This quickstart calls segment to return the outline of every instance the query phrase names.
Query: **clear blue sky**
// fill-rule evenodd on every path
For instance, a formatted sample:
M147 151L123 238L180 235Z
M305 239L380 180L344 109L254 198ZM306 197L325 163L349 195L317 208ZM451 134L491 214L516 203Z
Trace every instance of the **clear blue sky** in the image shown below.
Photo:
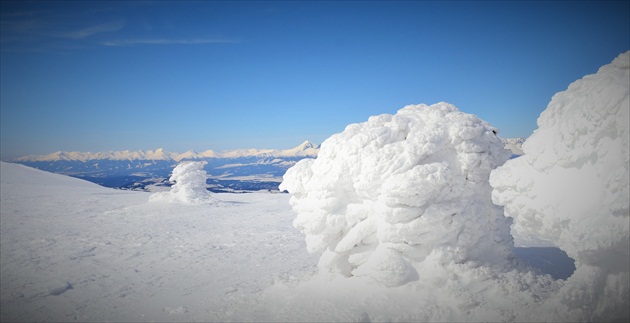
M365 121L371 115L394 113L407 104L450 102L463 111L477 115L499 129L503 137L528 137L536 127L536 120L554 94L586 74L591 74L630 48L630 2L541 2L474 2L466 1L444 2L409 1L397 2L362 1L290 2L15 2L1 1L1 157L5 159L26 154L45 154L57 151L92 151L152 149L161 147L170 151L247 148L290 148L308 139L319 143L348 124Z

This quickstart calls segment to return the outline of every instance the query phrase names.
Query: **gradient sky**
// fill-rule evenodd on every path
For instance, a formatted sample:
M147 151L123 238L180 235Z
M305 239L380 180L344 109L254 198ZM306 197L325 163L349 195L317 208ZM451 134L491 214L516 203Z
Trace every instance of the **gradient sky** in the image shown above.
M352 123L365 121L372 115L395 112L407 104L450 102L464 112L475 114L501 130L501 137L528 137L536 127L536 120L555 93L566 89L571 82L590 74L630 48L630 2L538 2L437 2L415 1L391 2L303 2L15 2L1 1L1 159L30 154L46 154L58 151L94 151L152 149L161 147L169 151L248 148L292 148L307 139L318 143Z

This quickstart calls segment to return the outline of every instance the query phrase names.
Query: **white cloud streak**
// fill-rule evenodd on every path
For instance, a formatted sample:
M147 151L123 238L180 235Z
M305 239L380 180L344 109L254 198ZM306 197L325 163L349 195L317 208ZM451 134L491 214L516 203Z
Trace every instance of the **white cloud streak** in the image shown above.
M239 41L232 40L216 39L165 39L162 38L158 39L136 39L114 40L101 43L106 46L126 46L149 45L196 45L209 44L232 43L238 43Z
M121 21L114 21L84 28L79 30L69 32L61 33L55 36L67 38L76 39L83 39L99 33L110 32L115 32L125 27L125 22Z

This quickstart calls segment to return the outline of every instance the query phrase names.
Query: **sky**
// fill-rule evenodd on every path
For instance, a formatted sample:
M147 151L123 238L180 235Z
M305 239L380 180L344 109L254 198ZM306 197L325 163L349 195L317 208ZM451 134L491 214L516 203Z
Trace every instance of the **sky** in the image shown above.
M307 140L320 143L349 124L366 121L371 115L391 114L408 104L451 102L463 112L475 114L500 130L500 137L528 137L536 128L536 120L556 92L565 90L571 82L594 72L630 48L630 2L468 1L292 1L112 2L1 1L0 157L4 160L29 154L47 154L59 151L96 151L152 149L161 148L173 152L259 148L287 149Z

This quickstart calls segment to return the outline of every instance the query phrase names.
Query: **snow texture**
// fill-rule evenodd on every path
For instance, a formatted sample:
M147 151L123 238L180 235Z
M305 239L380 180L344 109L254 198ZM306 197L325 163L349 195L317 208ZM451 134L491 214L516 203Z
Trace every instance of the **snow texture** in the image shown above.
M316 258L309 254L300 233L291 226L292 216L286 194L220 194L222 203L215 204L147 203L150 193L110 189L79 179L45 172L20 165L0 162L0 220L0 322L216 322L257 320L256 316L247 316L248 310L256 305L261 292L276 282L304 277L316 268Z
M611 64L601 67L596 74L586 76L570 85L568 89L555 95L538 120L538 128L523 144L524 156L514 159L492 172L490 182L493 187L492 198L496 204L505 206L506 215L514 218L514 232L521 236L546 240L559 247L575 260L577 269L558 296L562 303L572 308L571 319L600 321L617 318L629 319L629 227L630 219L629 206L630 194L629 190L630 52L626 52L615 59Z
M173 173L168 180L174 184L169 192L155 192L149 199L154 202L158 201L177 202L187 204L200 204L217 202L217 200L211 196L206 187L207 174L203 167L207 162L197 162L187 161L181 163L173 169Z
M293 225L305 234L309 252L322 252L319 267L351 276L367 276L387 286L397 286L413 280L422 279L424 273L419 271L418 263L425 261L433 251L459 263L470 261L487 265L504 265L511 254L513 245L510 229L511 220L503 216L502 209L491 202L488 178L491 170L504 163L511 155L497 136L497 130L475 116L463 113L447 102L433 105L408 105L393 115L383 115L372 117L364 123L349 125L342 133L334 135L323 143L317 159L304 159L287 171L280 189L289 191L292 195L290 202L297 215Z

